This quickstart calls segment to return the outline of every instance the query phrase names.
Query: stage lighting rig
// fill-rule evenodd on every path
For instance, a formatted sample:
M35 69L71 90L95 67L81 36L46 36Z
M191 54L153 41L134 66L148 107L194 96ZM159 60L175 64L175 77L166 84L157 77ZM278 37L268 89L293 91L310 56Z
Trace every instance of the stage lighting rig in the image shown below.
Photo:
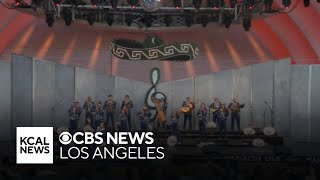
M55 16L56 15L52 12L47 12L45 13L46 17L46 22L48 25L48 27L52 27L54 23L55 19L54 15Z
M139 0L127 0L127 2L130 6L131 4L131 6L134 10L135 6L136 8L139 3Z
M174 7L177 9L180 9L182 4L181 0L173 0Z
M62 2L62 0L53 0L54 5L56 6L60 6Z
M219 10L221 6L222 8L224 5L224 0L208 0L207 2L207 6L213 8L213 10Z
M194 22L193 15L191 12L187 12L184 14L185 22L185 23L187 27L191 27Z

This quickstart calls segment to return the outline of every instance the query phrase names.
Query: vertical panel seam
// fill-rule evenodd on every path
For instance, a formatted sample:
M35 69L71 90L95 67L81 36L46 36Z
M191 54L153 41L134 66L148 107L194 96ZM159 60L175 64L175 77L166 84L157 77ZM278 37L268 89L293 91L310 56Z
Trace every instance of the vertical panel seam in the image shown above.
M308 68L309 72L308 87L308 142L312 141L311 140L311 113L310 115L311 111L311 88L312 84L311 86L312 71L312 67L310 64Z

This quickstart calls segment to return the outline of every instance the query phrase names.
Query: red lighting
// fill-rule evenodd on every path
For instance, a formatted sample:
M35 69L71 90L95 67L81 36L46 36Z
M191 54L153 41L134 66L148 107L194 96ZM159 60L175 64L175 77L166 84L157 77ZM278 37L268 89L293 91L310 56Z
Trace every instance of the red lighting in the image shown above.
M16 2L16 6L19 6L21 4L18 2Z
M61 5L58 3L56 3L57 8L59 6Z
M252 10L253 8L253 6L249 6L249 10Z
M180 9L180 7L178 6L176 6L176 9Z
M219 7L214 6L213 9L214 10L219 10Z
M95 4L93 4L93 8L96 8L98 6Z
M135 9L137 7L134 5L133 4L132 9Z
M289 9L288 5L287 7L286 5L285 9Z

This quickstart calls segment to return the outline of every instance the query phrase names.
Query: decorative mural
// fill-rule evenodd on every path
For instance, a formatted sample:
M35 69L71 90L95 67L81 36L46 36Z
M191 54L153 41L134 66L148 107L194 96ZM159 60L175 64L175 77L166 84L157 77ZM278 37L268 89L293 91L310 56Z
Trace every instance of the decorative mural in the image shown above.
M185 61L192 60L199 54L199 50L198 46L194 43L190 42L177 42L166 44L160 37L154 36L147 36L143 43L136 41L128 39L114 39L111 43L110 49L113 55L121 59L134 61L143 60L151 60L172 61Z

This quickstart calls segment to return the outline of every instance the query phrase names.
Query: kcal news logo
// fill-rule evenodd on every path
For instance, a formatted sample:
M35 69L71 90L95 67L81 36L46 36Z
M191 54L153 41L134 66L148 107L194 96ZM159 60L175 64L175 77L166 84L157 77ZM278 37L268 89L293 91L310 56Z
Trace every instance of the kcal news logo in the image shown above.
M16 146L16 163L19 164L53 164L53 127L17 127L16 131L17 134L16 139L17 137Z

